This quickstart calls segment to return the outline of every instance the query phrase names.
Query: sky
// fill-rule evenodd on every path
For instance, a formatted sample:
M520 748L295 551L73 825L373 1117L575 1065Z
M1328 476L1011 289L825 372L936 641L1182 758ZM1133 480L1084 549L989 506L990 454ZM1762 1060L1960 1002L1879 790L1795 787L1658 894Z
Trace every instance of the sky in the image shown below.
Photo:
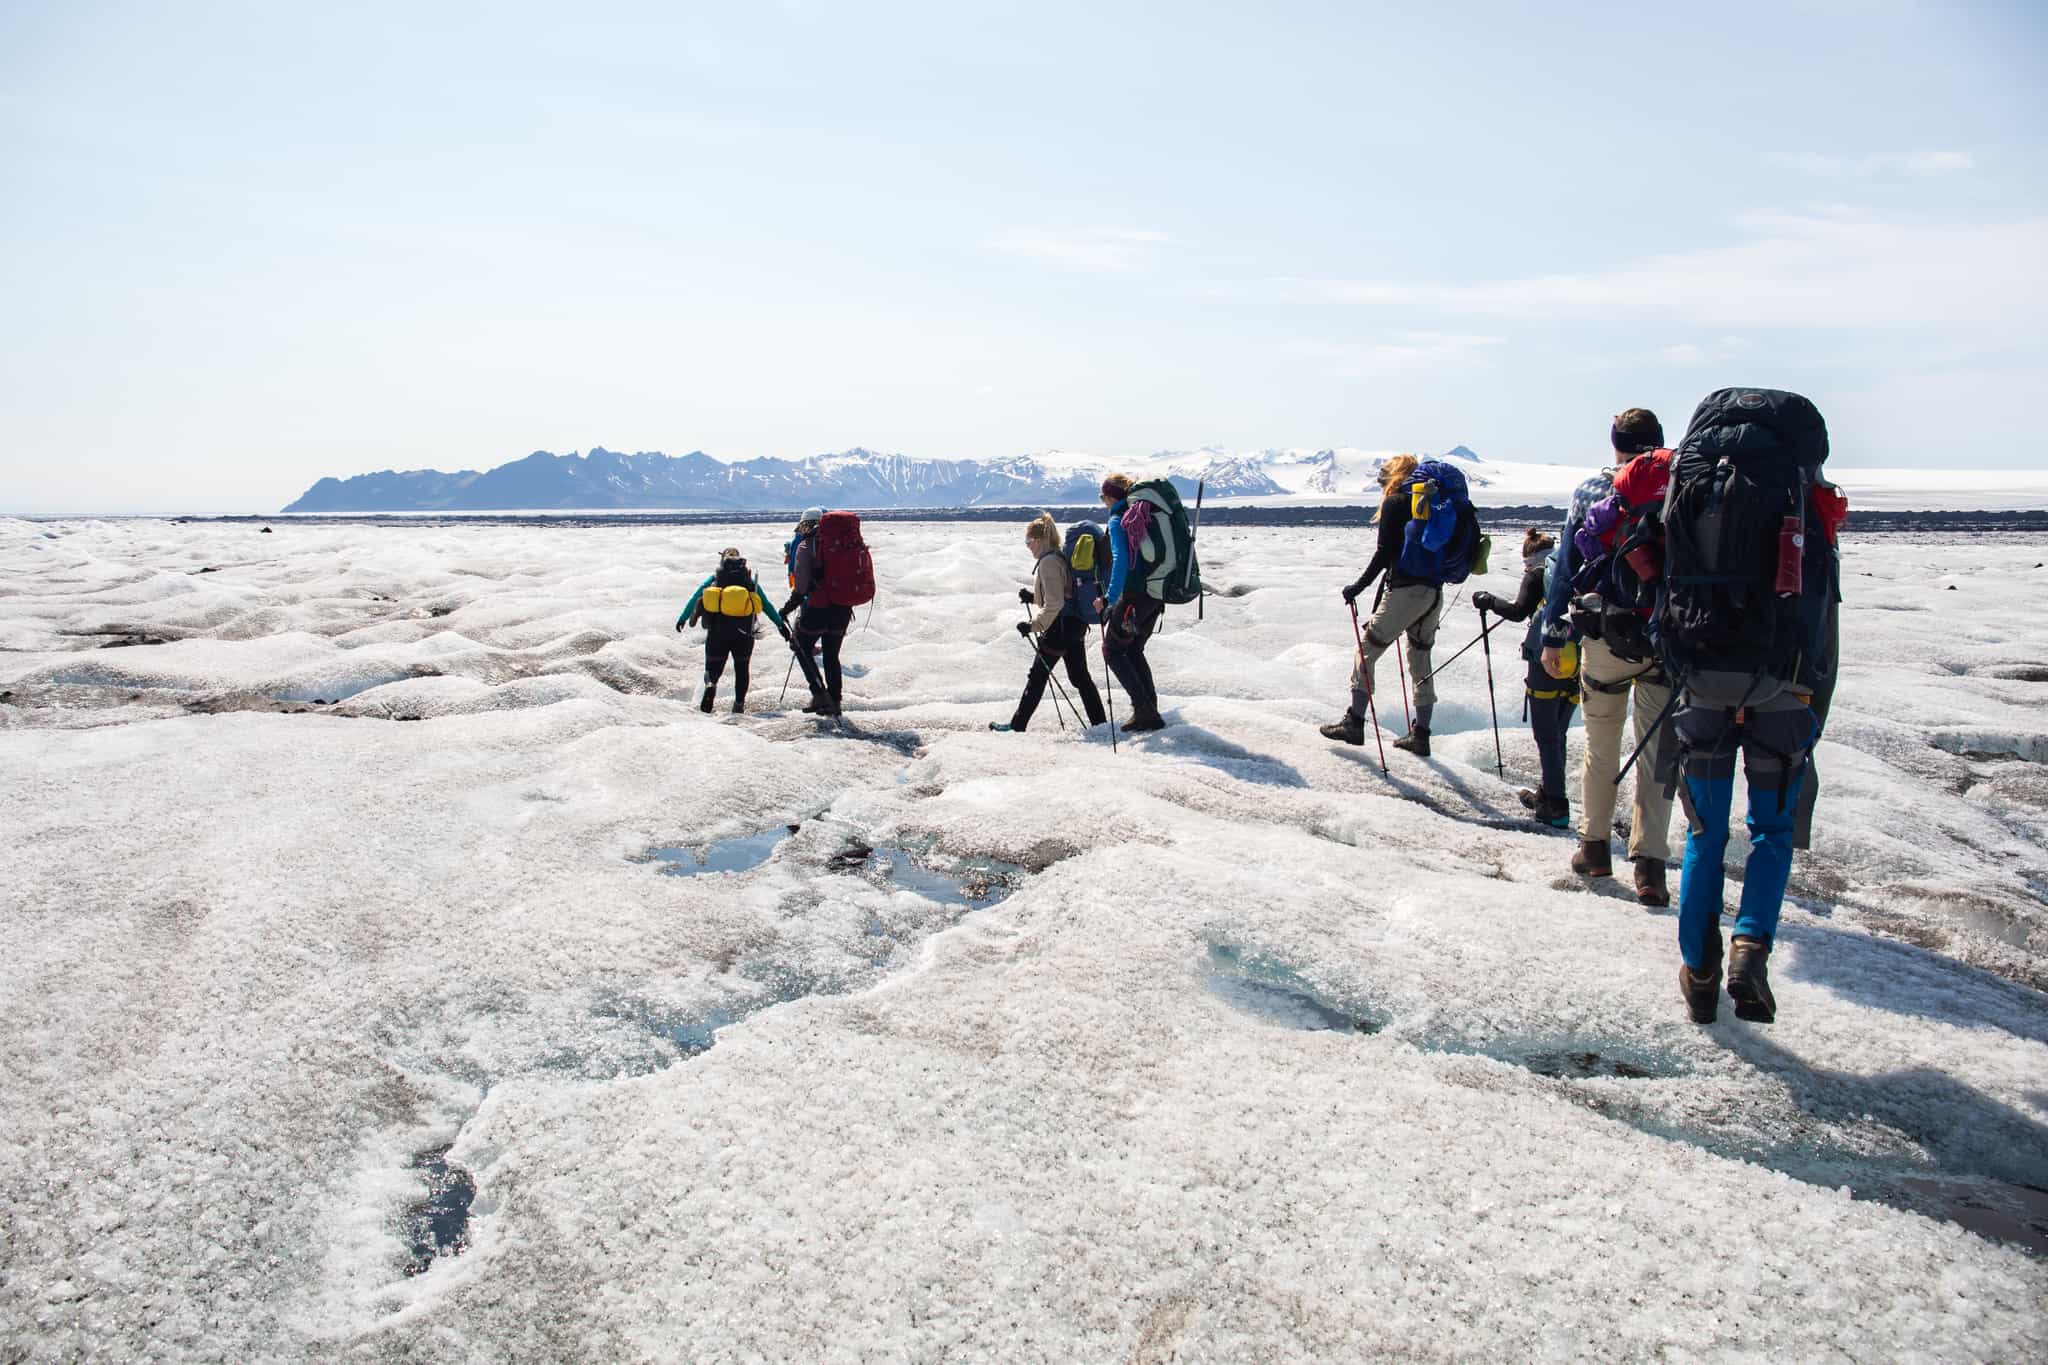
M319 477L393 468L486 468L541 448L797 457L859 445L922 457L990 458L1052 448L1113 454L1202 447L1470 448L1496 459L1576 462L1600 453L1613 412L1648 405L1676 432L1700 396L1728 383L1797 389L1820 404L1841 466L2048 468L2036 407L2048 376L2048 6L1817 1L1768 4L1028 4L142 5L0 0L0 512L261 511L283 506Z

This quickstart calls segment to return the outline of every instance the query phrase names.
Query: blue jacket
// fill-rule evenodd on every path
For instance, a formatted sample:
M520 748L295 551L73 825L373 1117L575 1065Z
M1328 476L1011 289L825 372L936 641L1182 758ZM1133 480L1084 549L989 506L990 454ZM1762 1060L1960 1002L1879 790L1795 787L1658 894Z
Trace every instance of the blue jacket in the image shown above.
M1105 603L1112 607L1119 603L1133 556L1121 519L1128 505L1128 498L1117 502L1109 513L1109 536L1112 554L1111 573L1105 593Z
M1571 586L1583 563L1575 544L1576 533L1594 504L1609 496L1613 490L1613 470L1605 470L1579 484L1573 496L1573 502L1556 549L1543 612L1542 642L1544 647L1561 647L1575 637L1569 620Z

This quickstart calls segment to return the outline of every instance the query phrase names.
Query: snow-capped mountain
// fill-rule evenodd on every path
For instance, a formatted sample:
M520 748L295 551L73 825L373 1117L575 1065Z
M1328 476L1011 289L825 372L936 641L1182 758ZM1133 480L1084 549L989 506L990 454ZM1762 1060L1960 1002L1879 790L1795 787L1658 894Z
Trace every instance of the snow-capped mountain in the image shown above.
M1093 503L1105 474L1120 470L1138 478L1169 478L1187 496L1202 487L1207 498L1368 498L1376 495L1378 470L1396 452L1345 448L1236 451L1213 447L1129 457L1054 450L984 461L924 459L857 448L795 460L760 458L726 463L698 451L677 458L656 451L625 454L594 446L587 454L536 452L486 471L384 471L342 479L322 478L284 511L301 513L540 510L683 509L785 511L811 505L853 508L941 508L1004 505L1069 505ZM1468 478L1476 488L1490 484L1478 456L1460 445L1442 456L1468 464Z

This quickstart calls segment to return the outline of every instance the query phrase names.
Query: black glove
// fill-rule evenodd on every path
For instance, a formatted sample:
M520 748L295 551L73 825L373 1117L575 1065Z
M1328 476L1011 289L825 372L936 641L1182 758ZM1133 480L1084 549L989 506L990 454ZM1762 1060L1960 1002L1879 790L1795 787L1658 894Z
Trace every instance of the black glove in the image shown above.
M1342 597L1347 604L1354 603L1356 599L1363 591L1367 585L1365 580L1362 579L1349 585L1342 590Z
M1032 588L1020 588L1017 593L1021 604L1028 606L1035 604L1035 596Z
M685 629L685 621L680 617L675 624L675 629L679 634Z
M1472 604L1476 609L1482 612L1498 612L1498 599L1489 592L1481 590L1473 593L1471 598Z
M1026 621L1021 621L1017 623L1016 629L1020 635L1027 638L1032 634L1032 630L1030 622Z
M793 643L793 638L792 633L786 624L776 623L776 628L779 633L786 643Z

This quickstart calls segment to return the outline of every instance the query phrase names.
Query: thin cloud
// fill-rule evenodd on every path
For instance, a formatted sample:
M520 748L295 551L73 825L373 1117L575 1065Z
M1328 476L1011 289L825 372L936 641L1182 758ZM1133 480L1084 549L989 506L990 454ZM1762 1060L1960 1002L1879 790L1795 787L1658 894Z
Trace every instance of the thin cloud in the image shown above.
M1454 314L1523 319L1649 317L1713 327L1828 325L2027 325L2048 308L2048 218L1986 224L1930 225L1830 212L1824 215L1752 214L1736 221L1746 239L1733 244L1650 257L1598 271L1541 275L1471 285L1391 281L1281 281L1290 291L1358 305L1435 309Z
M1166 234L1150 230L1105 228L1063 232L1037 229L1012 229L983 243L988 249L1039 260L1074 269L1094 271L1129 271L1149 262L1159 248L1172 240Z
M1391 372L1422 363L1441 365L1467 359L1505 342L1503 337L1483 334L1425 331L1392 332L1387 338L1369 342L1334 342L1319 340L1297 340L1287 347L1292 353L1324 364L1330 373L1347 378Z
M1814 153L1774 153L1767 159L1774 165L1812 175L1833 178L1861 178L1884 175L1930 176L1973 170L1976 164L1974 157L1966 152L1951 150L1927 150L1901 153L1882 153L1851 157Z
M1727 336L1706 343L1682 342L1661 347L1656 354L1660 362L1670 366L1688 368L1727 361L1749 349L1750 345L1746 338Z

